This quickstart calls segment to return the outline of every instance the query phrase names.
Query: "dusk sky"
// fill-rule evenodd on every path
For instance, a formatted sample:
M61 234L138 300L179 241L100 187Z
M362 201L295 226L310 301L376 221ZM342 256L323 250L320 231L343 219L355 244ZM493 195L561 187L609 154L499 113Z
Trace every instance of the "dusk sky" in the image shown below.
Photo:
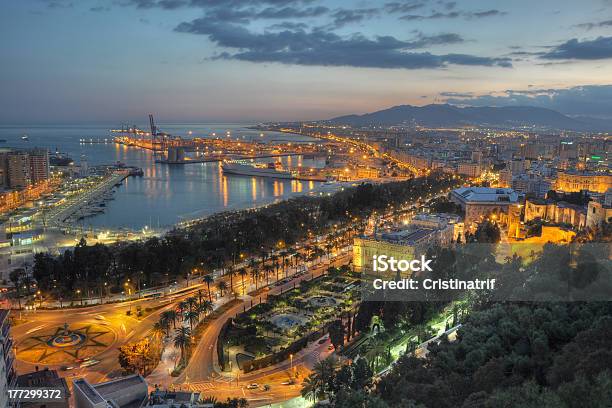
M7 0L2 3L0 17L0 124L13 124L141 121L152 111L161 122L196 121L254 121L323 119L343 114L368 112L400 104L452 103L482 105L532 105L549 107L571 115L612 116L612 0L561 1L557 0L467 1L389 0L385 1L249 0Z

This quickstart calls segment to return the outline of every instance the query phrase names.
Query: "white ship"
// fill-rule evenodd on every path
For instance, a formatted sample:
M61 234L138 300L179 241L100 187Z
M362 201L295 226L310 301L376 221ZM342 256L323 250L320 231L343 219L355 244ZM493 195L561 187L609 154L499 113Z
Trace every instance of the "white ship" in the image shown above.
M247 176L265 177L287 179L293 178L291 172L282 169L280 163L256 164L251 165L237 162L224 162L221 166L224 174L242 175Z

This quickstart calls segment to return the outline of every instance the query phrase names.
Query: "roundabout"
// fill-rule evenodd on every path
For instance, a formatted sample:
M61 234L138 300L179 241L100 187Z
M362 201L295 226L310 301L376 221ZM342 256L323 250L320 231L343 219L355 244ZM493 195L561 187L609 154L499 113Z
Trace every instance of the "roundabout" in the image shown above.
M56 364L75 363L79 360L90 358L102 352L111 346L116 338L115 334L110 328L96 324L77 325L71 328L66 322L63 326L48 330L41 330L33 333L18 344L16 348L16 355L18 359L31 363L51 365Z

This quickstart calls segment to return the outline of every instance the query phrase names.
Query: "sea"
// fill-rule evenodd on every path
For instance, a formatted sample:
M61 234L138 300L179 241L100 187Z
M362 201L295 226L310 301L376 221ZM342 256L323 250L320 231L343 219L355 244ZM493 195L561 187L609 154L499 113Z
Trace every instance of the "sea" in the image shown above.
M47 148L51 152L60 152L72 158L76 164L86 161L88 166L121 163L142 168L144 172L144 177L128 177L115 191L114 200L108 202L104 213L81 221L84 227L99 227L137 229L148 227L154 229L167 229L180 222L200 218L223 211L251 208L314 192L321 182L289 180L229 175L223 175L219 162L172 165L156 163L153 151L111 143L113 135L109 130L122 127L111 124L96 125L59 125L49 126L0 125L0 139L6 139L0 147L31 148L38 147ZM250 124L230 123L195 123L163 124L158 125L161 130L170 134L187 138L196 137L219 137L250 141L307 143L317 140L305 136L251 129ZM324 167L324 158L305 159L301 156L290 156L279 158L258 159L261 163L279 160L285 165L292 167L299 165L314 167ZM83 143L82 140L109 138L109 143ZM28 141L21 139L25 133L28 137Z

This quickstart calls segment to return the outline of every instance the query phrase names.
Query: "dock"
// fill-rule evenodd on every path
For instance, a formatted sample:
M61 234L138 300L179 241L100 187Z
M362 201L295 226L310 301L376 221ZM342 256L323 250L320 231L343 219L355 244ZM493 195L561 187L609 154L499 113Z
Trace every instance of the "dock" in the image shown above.
M47 224L51 226L61 226L78 213L83 211L102 201L105 195L110 193L114 187L132 174L131 170L127 169L119 169L114 171L101 182L97 185L89 190L66 199L66 202L49 211L46 215Z

